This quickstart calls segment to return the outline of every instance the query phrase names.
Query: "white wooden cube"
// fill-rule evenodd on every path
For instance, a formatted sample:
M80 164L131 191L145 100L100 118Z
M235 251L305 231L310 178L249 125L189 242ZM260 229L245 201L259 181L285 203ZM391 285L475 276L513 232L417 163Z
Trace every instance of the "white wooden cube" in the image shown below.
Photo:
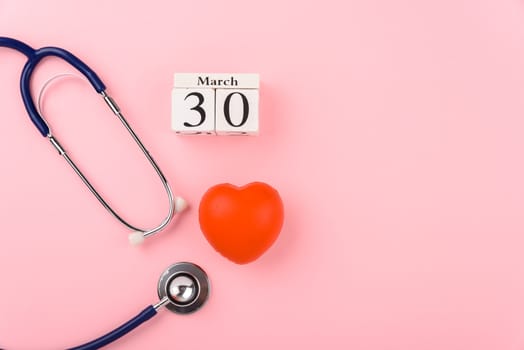
M215 106L216 124L215 129L217 134L222 135L232 134L247 135L257 135L259 130L258 106L259 106L259 89L216 89L216 101Z
M199 134L203 133L212 134L222 134L257 135L259 128L259 74L193 73L176 73L172 95L172 128L175 132L183 134Z
M174 88L172 92L172 128L175 132L183 134L215 134L215 93L213 89L178 88Z

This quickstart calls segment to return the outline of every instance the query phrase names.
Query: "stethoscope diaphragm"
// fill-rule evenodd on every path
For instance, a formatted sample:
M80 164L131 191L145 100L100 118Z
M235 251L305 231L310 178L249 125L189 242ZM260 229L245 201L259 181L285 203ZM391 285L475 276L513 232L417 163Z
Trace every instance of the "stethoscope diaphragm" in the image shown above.
M166 269L160 278L157 289L160 302L170 311L183 314L191 313L199 309L206 301L208 297L210 287L208 277L204 270L195 264L186 262L179 262Z

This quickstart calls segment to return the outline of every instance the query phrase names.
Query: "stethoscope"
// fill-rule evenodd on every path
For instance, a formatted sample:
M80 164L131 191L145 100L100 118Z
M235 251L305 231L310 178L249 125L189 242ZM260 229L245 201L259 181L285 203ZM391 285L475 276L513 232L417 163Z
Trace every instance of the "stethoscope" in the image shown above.
M7 47L23 53L28 59L22 71L20 85L20 90L25 107L33 123L43 136L48 138L51 144L73 169L105 209L121 223L133 232L129 236L130 243L137 245L143 242L145 238L162 230L169 224L175 214L185 209L187 205L184 199L180 197L174 197L168 182L159 167L124 117L115 101L106 92L106 87L99 77L88 66L75 56L66 50L55 47L46 47L35 50L23 42L8 37L0 37L0 47ZM159 176L167 194L169 202L169 211L164 220L157 226L151 229L142 229L130 224L119 215L103 198L88 180L72 160L58 141L52 134L49 125L36 108L30 89L31 76L39 62L44 58L49 56L53 56L63 59L84 75L94 88L102 97L130 134ZM132 319L114 330L99 338L80 346L71 348L77 350L91 350L98 349L120 338L157 314L158 310L163 307L175 313L185 314L193 312L200 308L208 298L209 290L209 281L205 272L197 265L186 262L180 262L171 266L161 275L158 285L159 302L146 308Z

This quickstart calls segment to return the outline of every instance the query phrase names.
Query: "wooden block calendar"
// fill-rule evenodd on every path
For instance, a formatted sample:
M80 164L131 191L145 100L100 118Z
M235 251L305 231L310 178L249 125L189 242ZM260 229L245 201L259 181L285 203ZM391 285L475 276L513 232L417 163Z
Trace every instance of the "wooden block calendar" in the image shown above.
M172 91L172 129L179 134L257 135L259 130L259 74L193 73L176 73L174 77L174 87Z

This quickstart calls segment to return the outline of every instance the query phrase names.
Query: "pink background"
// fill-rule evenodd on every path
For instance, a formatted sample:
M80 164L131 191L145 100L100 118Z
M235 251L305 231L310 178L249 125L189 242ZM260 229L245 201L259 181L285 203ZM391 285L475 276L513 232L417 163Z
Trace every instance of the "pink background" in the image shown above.
M0 1L0 34L22 40L35 47L54 45L70 49L96 70L179 194L185 196L193 207L165 231L138 249L127 246L127 231L105 212L70 169L29 122L19 96L18 81L24 58L16 52L0 49L0 113L2 117L0 203L1 233L0 256L0 346L9 349L56 349L76 345L100 335L156 300L157 277L169 264L185 259L204 266L213 282L210 302L198 313L183 317L164 312L110 349L281 349L285 348L408 349L524 349L524 62L524 2L520 0L416 0L278 1L149 1L138 6L129 1ZM140 226L159 222L168 206L157 178L127 134L88 85L72 79L55 84L47 97L45 111L57 137L113 204ZM286 220L280 239L260 260L245 266L234 265L215 252L200 233L196 208L206 188L223 181L240 185L253 181L266 181L279 190L286 207ZM170 96L173 72L255 72L261 74L261 135L257 137L180 137L170 131ZM67 65L48 59L35 76L35 89L52 74L69 70Z

